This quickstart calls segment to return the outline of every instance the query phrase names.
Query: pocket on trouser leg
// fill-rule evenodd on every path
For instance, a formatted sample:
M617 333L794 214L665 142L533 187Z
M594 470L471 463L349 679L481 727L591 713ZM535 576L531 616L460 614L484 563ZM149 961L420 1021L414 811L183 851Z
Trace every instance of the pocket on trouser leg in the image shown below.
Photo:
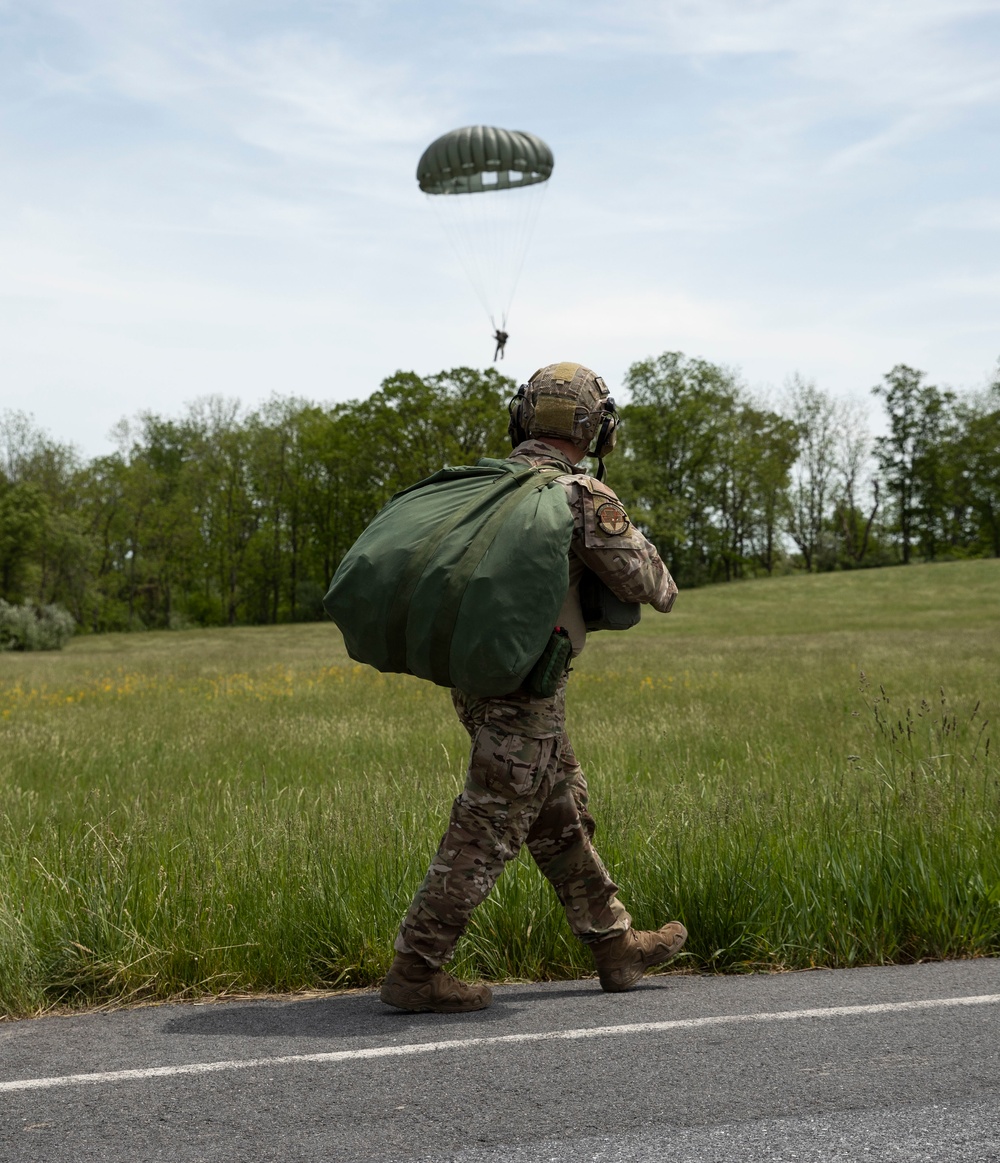
M499 731L492 724L486 723L478 730L473 742L464 797L471 800L481 794L485 800L493 802L507 802L532 795L537 789L555 746L553 739L536 739Z

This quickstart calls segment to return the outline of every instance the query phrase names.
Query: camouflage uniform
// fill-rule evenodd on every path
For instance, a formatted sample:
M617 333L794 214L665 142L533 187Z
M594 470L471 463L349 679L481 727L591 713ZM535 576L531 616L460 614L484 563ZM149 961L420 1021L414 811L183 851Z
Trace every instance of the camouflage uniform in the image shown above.
M632 921L592 843L596 824L587 809L587 783L565 731L565 678L552 698L539 698L520 690L499 698L475 698L459 690L452 691L456 709L473 742L465 786L454 802L448 829L400 928L395 947L399 953L416 953L436 967L449 961L475 907L487 896L505 865L525 844L563 903L572 932L589 943L628 930ZM584 648L586 632L579 597L579 582L586 568L593 570L622 600L644 602L663 612L669 611L678 590L653 545L628 521L613 491L571 463L543 440L531 439L517 445L510 458L540 466L560 468L575 524L570 553L570 588L558 622L570 632L575 655Z

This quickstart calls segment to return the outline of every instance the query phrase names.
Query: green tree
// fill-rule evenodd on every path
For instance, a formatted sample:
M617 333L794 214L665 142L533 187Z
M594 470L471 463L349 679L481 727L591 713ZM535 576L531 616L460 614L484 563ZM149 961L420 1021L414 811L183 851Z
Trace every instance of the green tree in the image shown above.
M742 393L732 371L699 359L688 359L680 352L670 352L631 365L625 376L625 386L632 400L622 410L622 456L613 471L616 487L656 545L672 571L689 585L710 579L718 549L712 510L717 491L716 463L730 414L737 408Z
M753 484L751 495L754 517L751 523L751 542L757 562L770 576L781 554L781 534L787 525L790 508L789 495L791 469L800 453L800 432L794 422L770 410L746 406L742 411L743 439L748 446L753 466Z
M968 514L968 539L973 550L1000 557L1000 381L996 381L981 397L964 402L957 411L957 434L954 444L955 487Z
M74 448L50 440L25 413L8 412L0 416L0 574L0 581L37 605L64 604L82 621L84 596L88 587L92 546L80 513L80 478L84 468Z
M774 569L778 533L787 515L787 492L790 470L797 453L797 430L792 421L743 401L727 414L716 446L711 475L706 484L714 518L716 551L713 576L731 580L742 577L758 563L770 574Z
M864 563L872 544L872 530L881 506L881 486L877 475L867 479L867 471L870 461L871 441L866 422L858 406L845 406L841 412L836 440L836 477L833 494L832 532L835 539L836 553L829 566L839 565L844 568L856 568ZM864 494L870 490L870 498Z
M876 458L884 476L885 487L893 504L903 563L909 563L914 546L921 548L927 557L933 558L941 542L947 499L945 461L942 452L953 394L924 383L925 373L899 363L871 391L883 400L889 425L889 433L874 440Z
M398 372L384 380L379 390L363 401L354 403L350 409L358 433L359 453L368 469L371 486L382 505L399 489L429 475L448 463L463 463L483 455L503 455L510 445L506 438L506 401L516 389L515 382L491 369L483 373L469 368L459 368L423 378L412 372Z
M352 408L342 404L329 410L314 406L304 409L297 417L301 455L300 500L303 521L307 534L303 566L296 579L297 598L296 614L301 603L307 612L319 616L319 602L340 560L380 507L372 483L371 450L361 448Z
M0 597L12 603L19 603L29 595L29 570L41 541L48 514L46 499L39 486L27 482L13 483L0 474Z
M719 578L733 579L760 567L771 573L781 550L781 527L787 511L788 471L795 458L797 432L793 423L754 403L731 370L674 351L631 365L624 380L632 401L622 409L624 456L614 471L616 487L680 581L690 585Z
M251 546L261 525L261 513L253 495L251 476L251 437L246 425L241 422L238 401L209 396L190 407L187 423L192 442L192 487L199 528L208 565L203 574L205 604L202 609L202 620L212 620L211 610L217 602L219 620L228 625L238 624L245 605L251 602L253 580L247 568Z
M831 499L836 483L838 438L842 425L842 410L830 396L816 387L814 383L795 375L790 386L788 403L789 417L797 432L798 452L789 494L787 530L801 554L807 573L815 568L823 546L824 535L829 526Z

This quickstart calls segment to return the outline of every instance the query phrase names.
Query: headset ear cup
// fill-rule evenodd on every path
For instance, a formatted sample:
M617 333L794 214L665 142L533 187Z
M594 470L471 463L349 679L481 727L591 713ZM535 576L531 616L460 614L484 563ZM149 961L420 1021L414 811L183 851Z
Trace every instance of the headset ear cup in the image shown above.
M529 438L524 428L522 409L526 393L526 385L521 385L516 393L508 403L509 420L508 427L508 435L511 441L512 449Z
M594 455L599 459L609 452L614 443L613 438L618 425L618 415L613 403L605 404L604 415L595 443Z
M612 404L611 409L605 406L604 415L595 443L594 455L598 463L596 478L603 483L606 476L606 469L603 458L608 450L608 445L617 425L617 416Z

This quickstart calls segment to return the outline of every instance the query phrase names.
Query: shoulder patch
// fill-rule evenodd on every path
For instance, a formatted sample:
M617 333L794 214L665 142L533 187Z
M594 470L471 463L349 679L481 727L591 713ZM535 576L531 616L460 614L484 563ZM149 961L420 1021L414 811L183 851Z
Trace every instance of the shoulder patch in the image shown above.
M629 529L631 522L624 507L618 500L613 501L606 501L597 507L595 515L598 528L608 536L622 536Z

